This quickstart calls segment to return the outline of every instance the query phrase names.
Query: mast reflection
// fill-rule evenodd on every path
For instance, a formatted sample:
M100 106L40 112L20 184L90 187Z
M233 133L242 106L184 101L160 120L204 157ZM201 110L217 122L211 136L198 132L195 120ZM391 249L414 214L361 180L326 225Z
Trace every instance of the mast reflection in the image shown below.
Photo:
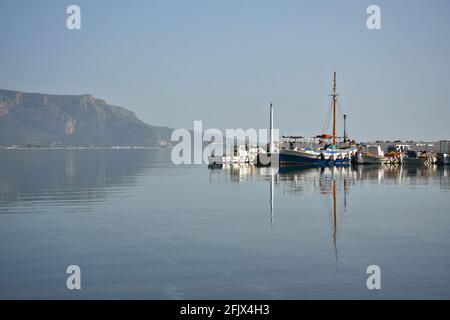
M337 181L333 180L333 246L335 251L336 263L338 259L337 246L337 205L336 186L336 182Z
M275 194L274 196L275 188L275 174L276 174L275 170L271 170L273 171L270 174L270 220L271 226L273 226L274 220L274 202ZM271 169L273 169L272 167Z
M264 168L248 165L230 165L223 168L210 170L210 182L214 184L230 183L251 183L259 181L269 184L269 213L271 227L275 222L275 195L278 188L283 196L298 196L316 194L324 195L327 200L331 199L333 205L327 211L327 215L332 217L331 230L331 240L337 262L338 256L338 240L339 224L343 214L348 210L351 190L366 183L374 184L397 184L420 185L434 184L443 189L450 190L450 167L416 167L412 168L399 166L370 165L353 167L349 166L335 167L324 167L302 166L274 168L272 167ZM339 195L342 195L342 210L339 209Z
M300 195L305 194L312 194L317 193L325 196L332 201L332 207L325 212L331 216L331 241L335 256L336 262L338 262L338 226L340 213L338 207L338 186L342 186L339 190L343 190L344 198L344 211L348 204L348 199L347 195L349 190L349 186L351 182L355 177L355 171L348 166L344 167L303 167L282 169L279 174L281 176L280 180L285 182L290 194Z

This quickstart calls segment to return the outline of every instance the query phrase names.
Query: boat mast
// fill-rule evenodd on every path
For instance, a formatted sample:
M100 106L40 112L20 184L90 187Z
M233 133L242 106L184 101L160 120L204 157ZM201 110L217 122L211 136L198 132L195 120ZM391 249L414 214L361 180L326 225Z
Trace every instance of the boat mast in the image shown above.
M274 153L274 145L273 128L273 107L271 102L270 104L270 135L269 148L269 152L270 154Z
M334 72L333 87L333 91L332 95L333 99L333 145L336 145L336 104L337 100L336 85L336 72Z
M348 142L347 141L347 134L346 123L347 115L345 115L343 116L344 120L344 143Z

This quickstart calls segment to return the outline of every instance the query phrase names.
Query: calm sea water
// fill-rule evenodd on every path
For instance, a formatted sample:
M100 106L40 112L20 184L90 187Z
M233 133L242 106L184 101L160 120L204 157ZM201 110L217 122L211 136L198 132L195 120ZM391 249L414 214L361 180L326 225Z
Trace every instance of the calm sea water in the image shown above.
M170 160L170 150L0 150L0 298L61 298L224 299L253 298L257 299L344 298L450 298L450 168L407 168L373 167L312 169L280 171L247 167L211 170L203 166L174 166ZM67 265L80 265L82 289L70 291L66 289ZM370 264L381 267L381 290L368 290L366 269Z

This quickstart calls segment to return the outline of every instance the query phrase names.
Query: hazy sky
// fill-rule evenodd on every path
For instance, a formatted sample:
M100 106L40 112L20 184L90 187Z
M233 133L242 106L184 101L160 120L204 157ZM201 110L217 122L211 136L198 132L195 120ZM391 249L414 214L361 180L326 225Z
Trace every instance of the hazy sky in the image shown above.
M66 1L34 1L0 0L0 88L36 92L62 94L91 94L112 104L124 106L136 112L140 118L151 124L175 127L192 127L194 120L203 120L205 127L230 128L265 128L268 124L268 103L273 101L275 108L275 125L284 134L312 135L321 133L326 118L333 71L337 71L341 112L349 115L349 133L353 139L432 139L450 138L450 0L421 1L367 1L363 0L329 1L199 0L123 1L78 0ZM66 25L66 7L74 3L81 7L81 30L67 30ZM381 6L381 30L368 30L366 26L366 9L371 3Z

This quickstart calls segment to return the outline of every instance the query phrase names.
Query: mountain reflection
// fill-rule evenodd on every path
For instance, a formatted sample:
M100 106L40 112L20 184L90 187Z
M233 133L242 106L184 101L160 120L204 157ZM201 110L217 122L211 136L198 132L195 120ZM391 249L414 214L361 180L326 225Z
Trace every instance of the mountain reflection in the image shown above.
M150 152L146 149L132 150L108 149L64 149L52 150L25 149L21 150L0 150L0 204L15 202L52 201L68 203L75 201L87 202L106 198L105 188L120 185L134 184L138 175L152 163L157 163L159 158L167 156L157 151Z

